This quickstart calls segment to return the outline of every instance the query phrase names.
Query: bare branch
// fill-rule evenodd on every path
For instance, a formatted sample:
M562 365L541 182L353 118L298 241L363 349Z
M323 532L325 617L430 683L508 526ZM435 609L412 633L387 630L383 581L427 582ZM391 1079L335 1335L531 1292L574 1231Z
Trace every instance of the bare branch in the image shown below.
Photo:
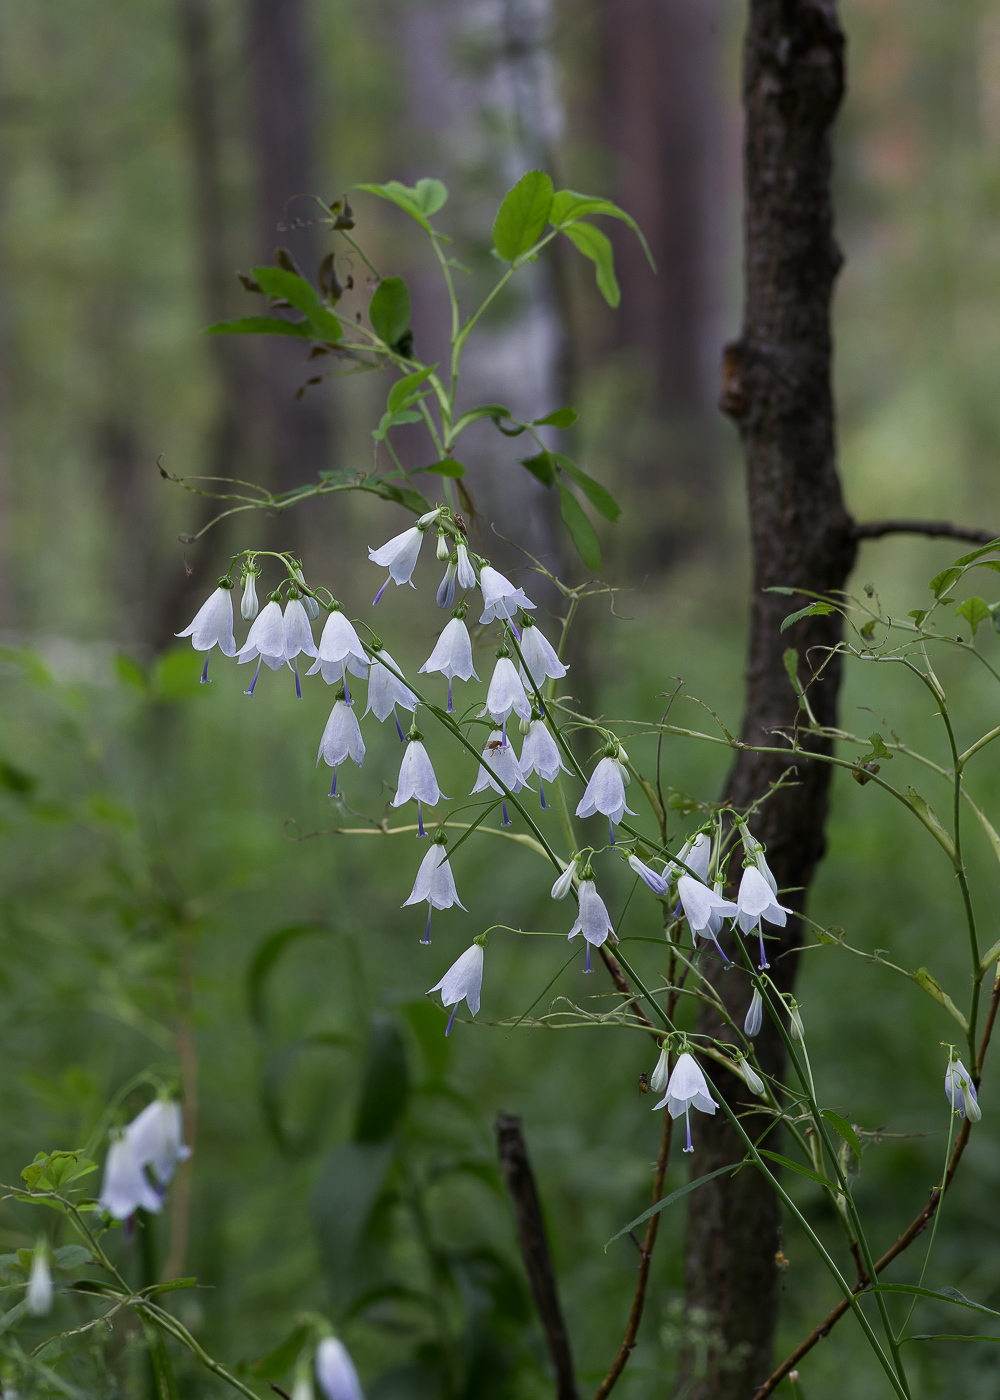
M875 539L894 534L916 534L933 537L947 537L985 544L998 540L997 532L958 525L951 522L908 519L855 522L852 531L855 539Z

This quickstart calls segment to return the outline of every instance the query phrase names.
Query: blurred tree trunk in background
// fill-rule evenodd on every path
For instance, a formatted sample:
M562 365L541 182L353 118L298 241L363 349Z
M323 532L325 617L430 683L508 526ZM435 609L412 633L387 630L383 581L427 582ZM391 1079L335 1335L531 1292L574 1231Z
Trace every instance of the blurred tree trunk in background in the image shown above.
M705 351L712 320L713 289L721 282L721 268L713 266L716 241L710 234L719 220L719 102L713 77L717 46L712 19L717 7L707 0L601 0L603 134L615 164L614 197L638 222L650 244L659 271L654 275L635 239L619 226L611 230L623 299L613 321L615 341L641 399L643 431L626 449L641 510L653 521L639 545L638 571L669 567L683 543L705 536L719 483L713 466L717 437Z
M251 147L258 181L259 253L262 261L271 262L276 246L286 246L306 277L314 280L319 260L318 242L311 227L280 227L314 219L320 211L307 196L320 192L330 199L332 192L318 190L312 164L313 130L306 0L250 0L248 15L248 47L251 88ZM328 465L331 445L329 421L320 396L324 389L308 389L300 400L295 395L310 375L301 346L271 336L261 348L260 372L255 385L255 431L264 464L263 478L275 490L286 490L311 478ZM301 551L312 513L299 510L282 517L282 547Z
M837 475L831 373L830 297L842 257L832 235L830 132L843 92L843 41L833 0L752 0L744 57L746 219L745 226L745 312L741 337L724 351L722 406L739 427L746 463L754 562L747 702L741 737L750 744L776 745L775 730L790 730L801 717L782 659L786 648L796 647L803 684L840 640L839 617L809 617L781 636L780 621L802 601L764 590L776 584L826 593L844 587L853 562L856 543ZM776 1198L757 1172L742 1172L707 1184L691 1197L686 1261L688 1306L717 1315L725 1346L703 1378L693 1378L692 1400L747 1400L769 1373L778 1302L779 1211ZM768 797L753 824L787 905L801 911L817 864L823 854L830 767L823 763L793 765L782 755L742 753L732 771L726 798L741 808ZM697 1174L743 1158L743 1147L721 1112L698 1122ZM770 941L771 975L782 990L793 985L802 927L794 917L780 939ZM813 711L822 726L835 725L840 669L835 657L808 690ZM731 1015L741 1024L749 1002L745 979L713 975ZM784 1048L769 1021L755 1043L764 1070L783 1073ZM734 1106L748 1099L743 1082L720 1074L719 1087ZM743 1124L754 1138L770 1120L750 1117ZM722 1027L703 1012L698 1029L717 1035ZM829 753L829 742L803 741Z

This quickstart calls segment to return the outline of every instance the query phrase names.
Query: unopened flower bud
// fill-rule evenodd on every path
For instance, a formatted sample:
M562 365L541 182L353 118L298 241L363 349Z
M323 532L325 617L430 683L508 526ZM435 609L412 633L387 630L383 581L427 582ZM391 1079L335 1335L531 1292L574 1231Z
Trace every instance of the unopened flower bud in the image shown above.
M752 1039L759 1033L762 1022L762 999L760 991L755 988L753 992L751 1002L744 1023L744 1031L748 1038Z
M804 1028L802 1020L798 1008L795 1006L789 1007L790 1027L793 1037L803 1044L805 1043Z
M438 535L436 551L436 558L441 562L448 560L450 556L450 543L447 535L442 530Z
M658 1094L665 1090L669 1079L669 1056L668 1047L665 1042L661 1048L660 1055L649 1081L651 1090Z
M746 1059L739 1061L737 1068L751 1092L759 1096L764 1096L766 1092L764 1083Z
M566 897L571 889L576 869L575 860L570 862L554 882L551 889L551 898L560 900Z

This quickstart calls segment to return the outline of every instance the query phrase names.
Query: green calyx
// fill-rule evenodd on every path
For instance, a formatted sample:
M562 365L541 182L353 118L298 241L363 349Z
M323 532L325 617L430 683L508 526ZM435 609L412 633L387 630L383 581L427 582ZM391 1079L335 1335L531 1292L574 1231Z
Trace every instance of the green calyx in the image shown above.
M232 590L234 586L233 581L227 576L218 578L216 587L227 590Z
M504 658L509 658L511 654L509 650L505 645L501 645L497 650L495 654L497 660Z
M417 729L415 723L412 723L407 734L407 742L422 741L423 737L421 733Z
M480 934L474 938L473 943L485 949L488 945L488 940L485 934Z
M439 830L432 839L432 844L436 844L444 847L447 843L447 837L444 831Z
M463 603L452 610L452 617L459 620L464 620L467 615L467 608Z

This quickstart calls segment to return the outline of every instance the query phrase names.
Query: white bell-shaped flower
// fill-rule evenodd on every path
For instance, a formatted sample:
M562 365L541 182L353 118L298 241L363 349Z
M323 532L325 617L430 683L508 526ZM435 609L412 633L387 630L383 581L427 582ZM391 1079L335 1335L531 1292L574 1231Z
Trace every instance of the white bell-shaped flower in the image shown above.
M457 561L457 579L459 587L467 591L475 587L477 583L475 570L469 558L468 549L464 542L459 542L456 549Z
M454 602L456 589L457 559L449 560L445 572L436 594L436 605L443 610L451 608Z
M327 664L348 663L352 661L365 669L354 674L365 674L370 661L354 626L339 607L330 612L322 632L317 654L320 661Z
M421 838L425 836L422 819L422 805L433 807L443 800L449 800L441 791L431 762L420 738L410 738L406 745L400 767L396 792L390 805L398 807L410 800L416 800L418 811L418 833Z
M753 1039L761 1030L763 1009L762 997L759 989L754 988L749 1008L744 1023L744 1032L749 1039Z
M779 904L775 892L756 866L749 866L744 871L737 896L738 918L740 927L745 934L756 928L760 943L760 969L768 968L761 919L778 926L785 926L787 913L795 912Z
M483 791L488 787L499 793L505 792L500 782L515 795L527 785L512 743L500 730L493 730L484 748L476 782L472 790L473 794Z
M488 690L487 700L481 715L489 714L495 724L504 725L512 712L525 721L531 718L531 706L512 660L506 655L500 655L497 659Z
M560 771L568 771L562 761L558 746L543 719L533 719L523 742L519 763L525 781L534 773L538 774L542 810L548 808L545 795L544 782L554 782Z
M365 1400L358 1376L350 1355L340 1340L334 1337L327 1337L320 1341L315 1354L315 1369L318 1382L326 1400Z
M365 714L372 712L381 723L394 713L396 705L413 713L418 703L417 698L399 677L401 669L386 650L380 649L375 655L371 663L368 680L368 702ZM396 723L399 730L398 717Z
M258 614L259 606L256 590L256 580L257 574L255 570L249 569L245 574L243 580L243 592L241 602L241 614L244 620L252 622Z
M335 771L330 796L337 796L337 768L350 757L358 767L362 766L366 750L358 721L353 710L344 700L338 699L334 704L322 735L317 756L317 767L321 759Z
M162 1207L162 1196L151 1185L128 1137L121 1137L111 1143L108 1151L99 1203L102 1209L117 1219L128 1219L139 1207L156 1214Z
M480 587L483 595L484 611L479 621L484 624L498 619L513 621L519 608L526 611L533 610L535 606L521 589L514 586L506 577L488 565L484 565L480 572Z
M285 633L285 645L286 661L292 661L301 653L313 657L319 655L313 638L309 618L302 601L297 598L291 598L286 603L283 617Z
M685 868L706 883L711 860L712 846L712 839L706 832L701 832L684 844L679 854L678 863L671 862L669 868L672 873L679 874L685 873Z
M156 1098L126 1127L125 1135L135 1158L141 1165L150 1167L157 1182L164 1188L169 1184L179 1163L191 1156L191 1149L183 1143L183 1127L181 1107L176 1101Z
M412 588L412 574L415 568L426 528L440 515L440 508L420 517L414 526L400 533L376 550L369 549L369 560L389 570L389 578L398 585L409 583ZM388 585L388 578L373 601L376 605Z
M401 907L405 907L426 901L428 905L427 921L422 943L430 943L431 910L435 909L442 910L456 905L464 910L465 906L458 897L455 881L443 841L435 841L425 855L418 870L410 895Z
M458 1003L464 998L473 1017L479 1012L484 962L483 945L476 940L454 963L435 986L429 989L429 994L440 990L443 1007L454 1006L445 1034L449 1034L454 1021Z
M257 659L258 665L248 693L252 695L261 661L275 671L286 665L286 645L284 621L280 604L273 598L264 606L251 626L246 641L238 654L239 664L246 664Z
M582 933L586 941L587 949L585 971L591 971L590 956L590 948L603 945L609 934L613 934L614 930L604 902L597 893L595 882L591 877L580 881L578 892L578 916L568 935L568 939L573 939L578 933Z
M714 941L725 961L729 961L718 943L717 936L724 918L737 916L738 907L690 875L681 874L677 882L677 891L684 913L693 934Z
M452 618L443 630L428 659L419 669L419 673L441 672L449 680L447 709L450 714L453 710L452 683L455 678L466 681L473 677L479 679L474 669L471 642L467 627L462 617L457 616Z
M665 1089L669 1080L669 1051L668 1046L665 1042L661 1047L659 1058L650 1078L649 1087L655 1093L662 1093Z
M576 816L583 818L599 813L606 815L611 823L619 823L625 813L636 815L626 804L623 766L615 756L605 756L598 763L576 810Z
M191 636L194 650L208 653L216 644L225 657L233 657L236 653L236 648L233 625L232 585L228 579L224 579L201 607L188 627L175 635L179 637ZM207 655L202 676L202 683L208 683L208 657Z
M945 1077L945 1093L953 1110L973 1123L980 1122L982 1114L978 1102L976 1088L968 1071L960 1059L949 1062Z
M655 894L662 897L666 895L669 888L669 881L640 860L635 854L629 854L628 863L632 869Z
M547 678L561 679L569 668L560 661L555 651L538 626L526 624L522 630L520 645L522 664L520 674L525 687L529 689L529 676L535 686L540 692Z
M53 1300L53 1285L48 1250L44 1241L40 1241L33 1251L32 1262L26 1294L26 1310L29 1315L36 1317L47 1315L51 1311Z
M690 1111L692 1107L711 1115L715 1114L717 1104L711 1097L705 1077L698 1063L690 1053L685 1052L679 1056L662 1100L654 1106L654 1110L666 1107L674 1120L684 1113L686 1121L687 1140L683 1151L693 1152L690 1127Z

